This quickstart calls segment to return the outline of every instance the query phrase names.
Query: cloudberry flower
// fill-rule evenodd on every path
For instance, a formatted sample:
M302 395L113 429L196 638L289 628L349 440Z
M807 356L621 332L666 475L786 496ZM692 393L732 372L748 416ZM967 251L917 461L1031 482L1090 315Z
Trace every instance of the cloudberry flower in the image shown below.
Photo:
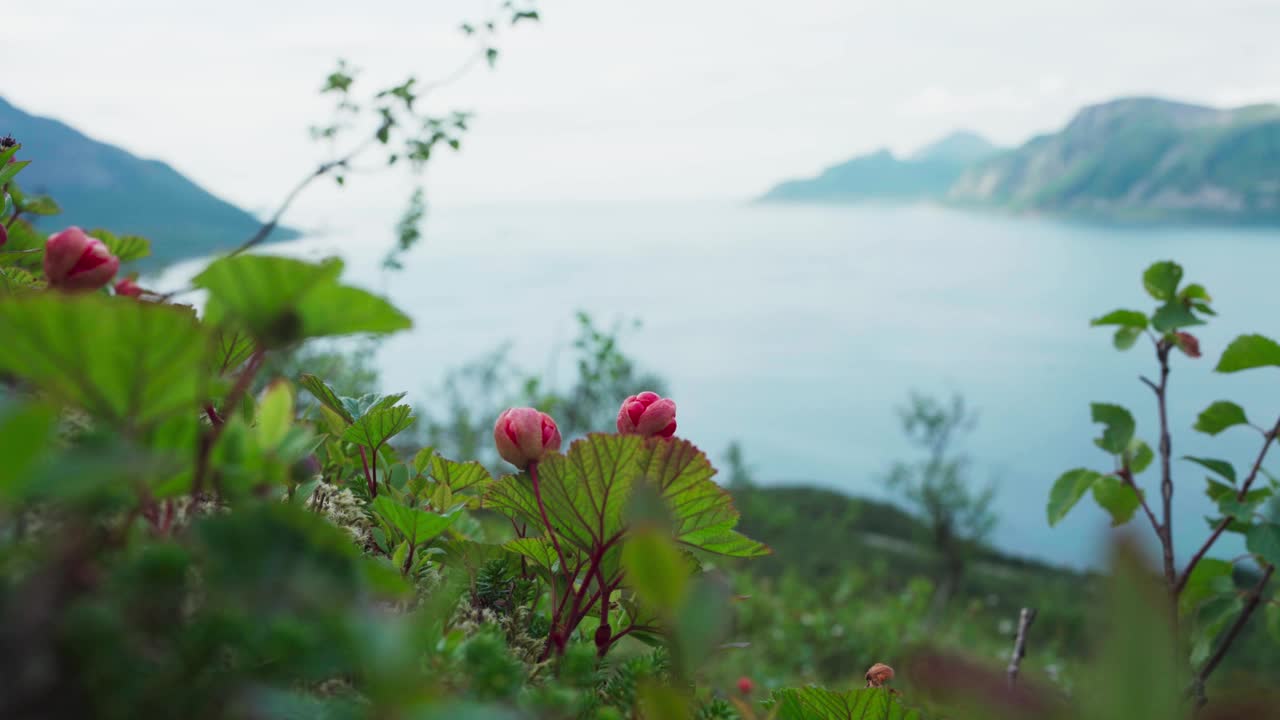
M561 435L555 422L550 416L533 408L522 407L508 409L499 416L494 428L494 441L500 455L506 460L517 467L523 469L533 462L537 462L549 452L559 451L561 443Z
M117 295L132 297L138 297L143 294L143 290L136 282L133 276L117 281L113 287Z
M72 226L49 237L45 246L44 269L49 286L70 291L95 290L108 284L119 268L119 261L100 240L87 235L82 229Z
M743 676L737 680L736 685L739 692L743 695L750 695L754 690L755 686L753 681L749 677Z
M622 403L617 418L617 428L619 433L628 434L638 434L646 437L655 436L669 439L676 430L676 406L673 400L662 398L654 392L647 391L629 397Z

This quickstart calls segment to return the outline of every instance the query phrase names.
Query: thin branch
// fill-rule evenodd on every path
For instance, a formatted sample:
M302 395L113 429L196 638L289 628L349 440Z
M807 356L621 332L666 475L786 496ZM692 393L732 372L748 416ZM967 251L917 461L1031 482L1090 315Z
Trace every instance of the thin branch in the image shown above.
M1243 628L1248 622L1260 602L1263 593L1275 570L1275 565L1268 564L1260 580L1250 591L1244 607L1234 623L1223 636L1223 640L1214 654L1209 659L1197 674L1193 682L1193 689L1199 702L1203 705L1204 699L1203 688L1208 678L1220 663Z
M259 346L254 351L226 399L221 417L231 417L259 370L265 358L265 351ZM202 436L198 448L196 470L192 488L192 495L197 496L202 492L212 450L226 426L224 422L214 424L209 433Z
M1016 685L1016 681L1020 668L1020 664L1026 653L1026 642L1029 629L1035 619L1037 612L1034 608L1023 607L1020 612L1018 625L1014 645L1007 668L1008 684L1011 689Z
M1257 456L1249 473L1237 494L1237 502L1243 502L1256 479L1269 449L1280 432L1280 419L1278 419L1270 432L1264 432L1264 443ZM1233 516L1226 516L1221 520L1207 540L1193 556L1176 585L1175 592L1180 593L1185 587L1193 570L1233 520Z
M1175 566L1172 524L1172 506L1173 486L1171 464L1171 444L1167 408L1167 393L1170 370L1168 360L1171 347L1164 343L1157 343L1156 353L1160 366L1160 382L1156 386L1144 377L1143 381L1152 386L1157 398L1160 428L1159 452L1161 463L1161 476L1162 520L1159 533L1162 549L1165 578L1176 606L1177 571Z

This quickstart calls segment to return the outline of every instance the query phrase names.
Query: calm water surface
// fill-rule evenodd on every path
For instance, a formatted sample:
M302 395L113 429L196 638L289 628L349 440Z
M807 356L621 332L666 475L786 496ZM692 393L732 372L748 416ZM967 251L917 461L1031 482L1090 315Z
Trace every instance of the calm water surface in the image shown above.
M1154 357L1142 344L1123 355L1112 350L1108 331L1088 328L1089 319L1115 307L1152 308L1138 279L1153 259L1176 259L1213 294L1221 319L1199 333L1205 359L1174 358L1171 394L1175 454L1210 455L1248 465L1259 446L1257 436L1239 428L1212 440L1189 430L1196 413L1214 399L1231 398L1259 422L1272 422L1280 409L1280 370L1221 376L1210 371L1226 342L1243 331L1280 336L1276 278L1280 262L1280 232L1218 229L1119 229L959 212L931 207L761 207L710 203L701 205L642 205L436 210L429 219L425 239L400 274L386 275L377 268L386 243L359 244L357 231L298 241L273 251L310 256L340 253L348 257L347 279L386 293L415 319L415 330L389 339L380 355L385 388L410 390L423 403L446 370L511 340L514 359L527 369L541 370L575 333L573 312L584 308L600 319L641 318L644 324L624 345L644 366L665 376L679 405L681 433L718 457L736 439L764 482L821 484L864 495L887 496L881 477L891 462L908 452L893 412L909 390L961 391L980 412L980 424L968 443L980 479L998 482L996 543L1015 552L1077 565L1097 561L1108 523L1090 501L1052 531L1044 520L1048 488L1062 470L1083 465L1108 470L1108 458L1092 446L1089 401L1118 401L1136 412L1140 435L1155 446L1154 401L1137 376L1151 371ZM1205 530L1202 471L1179 461L1175 527L1184 556ZM158 285L174 287L195 267L190 263L167 272ZM1141 478L1156 493L1154 467Z

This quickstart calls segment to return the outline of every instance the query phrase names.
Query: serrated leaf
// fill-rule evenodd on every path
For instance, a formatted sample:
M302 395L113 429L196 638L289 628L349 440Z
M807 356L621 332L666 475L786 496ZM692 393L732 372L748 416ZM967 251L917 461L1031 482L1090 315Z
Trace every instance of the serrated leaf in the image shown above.
M300 384L318 400L323 406L339 416L347 425L352 424L355 419L343 402L325 382L313 374L303 372L299 379Z
M103 229L96 229L88 234L102 241L107 247L122 263L126 263L147 257L151 254L150 243L146 238L131 235L119 237L110 232Z
M408 428L415 420L409 405L399 405L388 408L372 410L356 420L343 434L342 438L347 441L361 445L376 451L391 438Z
M254 344L252 338L246 333L236 330L219 330L214 332L214 336L211 369L215 374L221 375L236 369L246 361L253 354Z
M172 306L137 302L129 298L41 293L11 298L0 304L0 327L4 328L0 351L0 369L7 370L52 394L122 428L143 427L174 413L195 411L203 393L208 336L190 313Z
M1175 300L1158 308L1152 317L1152 327L1159 332L1165 332L1179 328L1200 325L1204 324L1187 306Z
M1195 463L1217 474L1235 484L1237 479L1236 472L1231 463L1220 459L1185 456L1181 459Z
M412 327L412 321L387 300L361 289L344 286L322 286L308 294L299 302L298 311L302 319L302 332L305 337L337 336L356 334L387 334Z
M1078 468L1066 472L1056 480L1051 490L1047 510L1047 515L1050 526L1054 526L1063 519L1066 515L1103 475L1098 472L1082 468Z
M1194 426L1195 430L1211 435L1216 435L1226 429L1239 425L1245 425L1249 423L1245 412L1238 404L1223 400L1214 402L1210 406L1200 413Z
M1280 344L1263 335L1241 335L1233 340L1224 351L1215 370L1219 372L1228 373L1265 366L1280 366Z
M483 491L493 480L487 469L479 461L459 462L446 459L439 455L433 453L429 459L429 473L434 481L448 488L453 494L469 490L476 491Z
M1156 300L1167 301L1175 298L1178 285L1182 279L1183 271L1180 265L1171 261L1163 261L1155 263L1148 267L1143 276L1143 285L1147 292Z
M502 547L512 552L527 558L537 565L552 571L556 571L558 564L558 558L551 542L539 537L518 538L507 542Z
M37 290L44 287L45 283L26 270L16 267L0 269L0 294L10 295L30 290Z
M905 708L897 697L886 688L867 688L840 693L816 687L779 689L772 693L770 703L776 713L773 717L777 720L920 720L922 715L918 711Z
M318 286L335 283L342 270L342 262L334 260L317 263L310 263L289 258L251 255L241 255L216 260L192 280L194 286L208 289L209 297L205 313L206 320L214 324L234 323L242 326L259 338L289 333L292 340L301 339L301 322L296 308L304 297Z
M1111 527L1117 527L1129 522L1140 505L1141 500L1135 489L1117 478L1112 476L1105 476L1097 479L1092 486L1092 490L1095 501L1112 516Z
M414 507L410 507L385 496L378 496L370 505L375 513L400 533L404 539L416 545L426 543L438 536L451 526L457 518L458 514L442 515L433 513Z
M1264 562L1275 565L1280 565L1280 524L1273 522L1261 522L1251 526L1245 534L1246 540L1246 547L1249 552L1261 557Z
M1101 423L1105 426L1103 435L1094 441L1099 447L1113 454L1120 454L1125 451L1133 437L1135 429L1135 422L1128 410L1118 405L1102 403L1092 403L1091 408L1092 421L1096 423Z
M1145 314L1139 311L1118 309L1090 321L1090 325L1094 327L1112 325L1140 330L1147 329L1147 318Z

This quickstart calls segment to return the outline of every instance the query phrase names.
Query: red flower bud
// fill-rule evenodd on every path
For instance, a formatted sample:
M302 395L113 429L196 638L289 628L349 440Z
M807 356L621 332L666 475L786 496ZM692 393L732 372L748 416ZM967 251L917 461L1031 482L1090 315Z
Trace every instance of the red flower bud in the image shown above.
M867 670L865 677L868 688L876 688L881 687L893 679L895 674L893 669L888 665L881 663L876 663Z
M617 418L617 428L619 433L628 434L638 434L646 437L655 436L666 438L671 438L676 429L676 406L673 400L661 397L655 393L646 391L629 397L622 403Z
M132 297L138 297L142 295L144 291L136 282L132 276L117 281L113 287L116 295Z
M523 469L533 462L539 461L546 453L558 451L561 444L561 435L555 422L550 416L533 408L510 408L499 416L494 428L494 439L499 453L503 458L517 467Z
M754 682L748 677L743 676L737 680L736 685L739 692L743 695L750 695L754 690Z
M95 290L108 284L119 268L119 261L100 240L90 237L77 227L70 227L49 237L45 248L44 267L46 278L50 286L69 291Z
M1175 340L1178 347L1183 353L1192 358L1197 358L1201 357L1199 342L1197 338L1189 333L1183 332L1175 332Z

